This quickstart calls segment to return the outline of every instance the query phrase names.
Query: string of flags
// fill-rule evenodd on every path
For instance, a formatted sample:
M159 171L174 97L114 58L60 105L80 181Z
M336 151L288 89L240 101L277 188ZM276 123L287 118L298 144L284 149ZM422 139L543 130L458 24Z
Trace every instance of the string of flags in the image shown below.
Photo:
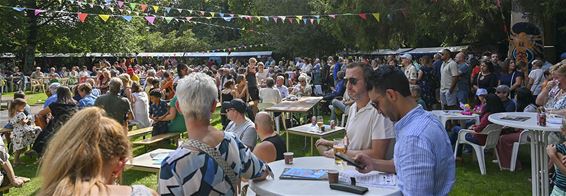
M96 4L96 0L92 0L89 4L86 0L64 0L74 5L79 5L79 11L88 5L92 8L99 7L104 10L108 10L113 13L117 10L121 14L99 14L106 18L110 18L105 15L114 16L121 16L125 13L127 14L125 20L131 19L131 14L148 16L149 18L148 22L156 17L162 18L169 22L175 18L196 19L205 19L209 20L216 19L220 19L229 22L237 20L242 20L251 22L256 21L264 21L268 22L272 21L276 23L284 23L309 24L320 23L322 18L331 19L335 19L342 16L357 16L366 21L369 15L373 16L377 22L381 22L381 14L377 12L375 13L367 13L363 12L355 14L353 13L331 14L319 15L274 15L270 16L262 15L250 15L227 13L198 10L185 9L163 6L144 4L146 3L129 3L119 0L104 0L104 4ZM35 14L38 15L48 10L20 7L18 6L13 8L18 11L29 10L34 10ZM169 15L172 14L176 11L178 14L189 13L189 15L173 17ZM163 15L158 15L159 11L163 11ZM62 4L63 0L59 0Z
M269 44L265 43L263 44L245 45L243 45L235 47L231 47L218 49L214 49L206 51L200 52L203 53L220 52L220 51L225 52L233 52L239 50L250 48L260 47L269 46Z
M268 35L267 33L259 32L252 29L238 28L225 26L214 24L197 21L192 20L192 17L179 18L173 17L154 16L150 15L144 16L115 15L105 14L96 14L77 12L78 13L73 12L63 11L54 11L33 9L27 8L17 7L13 7L0 5L0 7L11 8L19 12L27 10L34 10L34 13L36 16L42 13L46 12L59 13L71 15L76 15L79 21L83 23L86 21L87 17L92 16L100 18L102 21L107 22L111 17L116 18L120 18L128 22L130 22L134 17L139 18L144 18L149 25L154 25L157 18L165 20L165 22L169 23L173 21L180 22L190 23L195 24L200 24L218 28L234 30L248 32L256 33L257 34Z

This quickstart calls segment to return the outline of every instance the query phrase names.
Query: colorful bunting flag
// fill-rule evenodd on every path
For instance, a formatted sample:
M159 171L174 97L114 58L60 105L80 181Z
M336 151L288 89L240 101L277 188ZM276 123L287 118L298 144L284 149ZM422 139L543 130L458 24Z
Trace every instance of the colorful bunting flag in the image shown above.
M310 19L310 23L313 24L314 24L314 19Z
M135 10L136 6L137 8L137 3L131 3L129 4L132 11Z
M214 17L215 16L215 12L210 12L211 16Z
M119 8L122 8L124 4L124 3L125 2L121 1L116 2L118 3Z
M372 14L377 21L378 22L380 22L380 13L374 13Z
M189 21L194 17L186 17L186 20Z
M302 20L303 16L296 16L298 19Z
M110 15L99 15L99 16L105 23L110 17Z
M217 14L221 17L224 17L224 13L219 13Z
M167 7L165 8L166 12L166 13L170 13L171 7Z
M13 9L19 12L26 10L24 9L26 8L14 7Z
M148 22L149 24L154 25L155 16L146 16L144 17Z
M174 17L164 17L167 23L170 23Z
M82 21L84 23L85 20L88 15L89 14L83 13L79 13L81 12L77 13L79 19L81 23Z
M367 18L367 17L366 13L362 13L364 12L358 14L358 16L364 20L368 19Z
M147 4L140 4L141 11L144 12L145 12L147 8Z
M129 16L125 15L121 17L128 22L130 22L132 20L132 16Z
M233 17L222 17L225 21L230 22L231 21Z
M159 6L152 6L152 7L155 13L156 11L156 14L159 9Z
M329 15L330 18L335 19L336 19L336 15Z
M41 13L44 12L45 12L45 10L35 9L34 11L34 15L37 16Z

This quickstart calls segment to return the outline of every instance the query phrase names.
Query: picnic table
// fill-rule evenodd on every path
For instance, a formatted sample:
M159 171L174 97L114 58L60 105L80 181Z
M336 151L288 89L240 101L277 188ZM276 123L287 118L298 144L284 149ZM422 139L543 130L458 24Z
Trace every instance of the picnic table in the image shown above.
M321 132L321 131L317 125L307 124L299 126L290 128L287 131L286 137L286 141L287 151L289 151L289 134L293 134L305 136L310 137L311 155L313 152L313 139L314 137L321 138L327 137L330 135L338 133L345 132L345 128L337 126L332 129L331 129L329 125L324 125L323 124L325 132Z

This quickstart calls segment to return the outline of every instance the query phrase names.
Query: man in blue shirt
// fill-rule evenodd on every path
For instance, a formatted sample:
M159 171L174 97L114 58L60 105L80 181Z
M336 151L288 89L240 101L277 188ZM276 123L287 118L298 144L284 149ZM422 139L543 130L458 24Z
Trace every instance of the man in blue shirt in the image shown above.
M52 83L48 88L48 92L45 93L49 93L48 97L44 103L43 109L44 108L45 108L49 106L49 105L57 100L57 92L56 94L57 88L61 86L60 83Z
M374 72L368 81L371 89L369 95L373 106L381 113L395 122L396 138L393 160L375 160L364 154L356 155L355 160L364 168L359 171L365 173L375 170L398 174L398 185L403 195L448 195L455 181L455 163L451 146L448 136L441 123L430 113L422 109L411 96L409 88L409 82L402 71L396 68L384 66Z

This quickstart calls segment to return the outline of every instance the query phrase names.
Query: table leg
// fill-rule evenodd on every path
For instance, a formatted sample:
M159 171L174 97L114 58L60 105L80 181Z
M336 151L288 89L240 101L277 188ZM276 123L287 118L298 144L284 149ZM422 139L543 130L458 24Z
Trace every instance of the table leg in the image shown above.
M536 131L532 131L534 132L529 132L530 134L531 144L530 142L531 150L531 181L532 195L535 196L537 195L537 190L538 188L537 183L538 185L537 172L538 174L537 158L536 154L537 150L536 151L537 144L536 146L537 140L537 136Z
M549 132L541 132L542 140L540 151L542 158L541 170L542 180L541 187L542 185L542 195L549 195L549 186L548 167L548 157L546 153L546 147L548 143L548 138Z
M286 151L289 152L289 133L286 129L286 135L285 133L286 137Z
M313 137L310 137L310 142L311 150L310 148L311 154L311 156L314 156L313 152L314 154L313 149Z

